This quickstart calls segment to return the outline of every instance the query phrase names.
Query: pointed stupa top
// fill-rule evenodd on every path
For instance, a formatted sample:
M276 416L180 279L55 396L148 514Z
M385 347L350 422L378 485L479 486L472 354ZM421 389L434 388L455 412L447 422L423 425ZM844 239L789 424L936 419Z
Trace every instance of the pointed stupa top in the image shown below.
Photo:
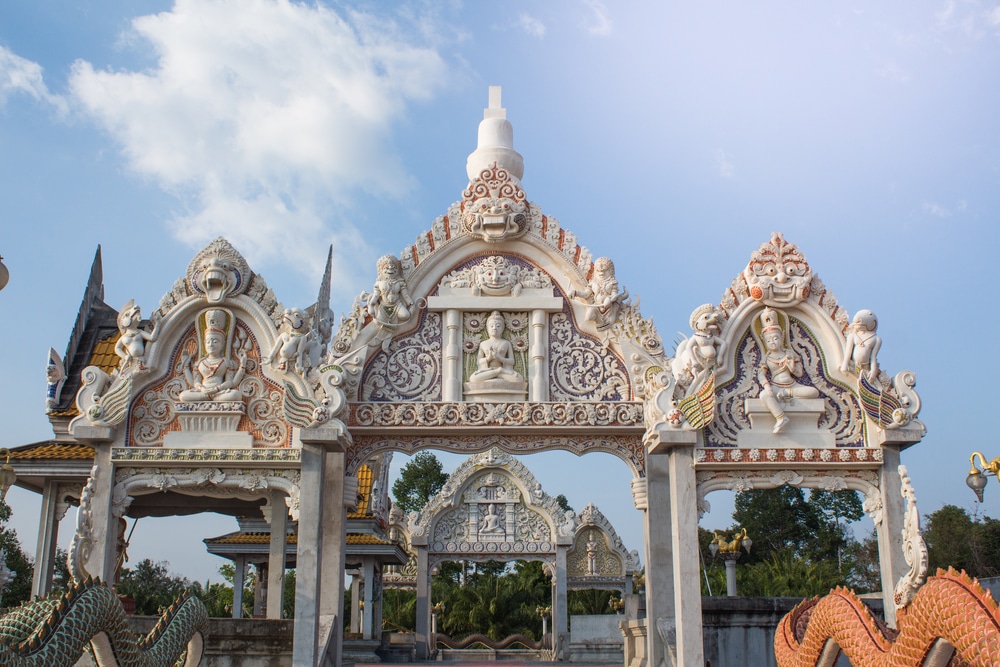
M513 149L513 127L506 117L506 109L501 107L501 86L489 86L489 106L484 111L484 118L479 125L477 149L469 155L467 162L467 173L470 181L479 177L482 171L492 167L494 163L519 181L522 179L524 169L522 156Z

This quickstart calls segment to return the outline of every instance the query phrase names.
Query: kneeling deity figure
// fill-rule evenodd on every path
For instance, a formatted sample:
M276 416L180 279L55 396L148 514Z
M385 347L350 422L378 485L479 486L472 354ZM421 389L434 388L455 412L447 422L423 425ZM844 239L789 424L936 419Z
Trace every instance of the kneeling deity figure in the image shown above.
M181 364L189 389L180 392L179 397L182 402L194 402L211 401L230 402L242 400L243 396L238 387L244 376L247 355L245 351L239 351L237 360L230 357L230 350L235 324L230 313L221 309L210 309L203 312L198 318L197 327L202 334L198 363L193 363L193 355L183 352Z
M782 328L778 312L766 307L759 317L761 339L765 347L757 376L762 388L760 399L775 418L774 434L781 433L789 423L789 419L784 413L783 404L789 402L794 398L816 398L820 394L815 387L800 384L798 380L803 374L803 367L801 357L787 346L787 332Z
M469 383L475 383L493 380L516 381L524 380L514 369L515 360L512 343L502 337L505 327L503 315L498 311L494 311L487 320L486 327L489 337L480 343L477 358L477 370L469 378Z

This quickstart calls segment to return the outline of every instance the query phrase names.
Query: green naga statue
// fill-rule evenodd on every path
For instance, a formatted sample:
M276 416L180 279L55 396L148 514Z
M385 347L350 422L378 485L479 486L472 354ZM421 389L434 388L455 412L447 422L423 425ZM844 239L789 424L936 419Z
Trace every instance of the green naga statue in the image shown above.
M116 593L98 580L89 579L74 583L64 595L28 602L0 618L0 667L73 667L88 649L99 667L196 667L201 661L208 615L203 603L191 593L185 593L165 612L153 630L146 636L136 635L130 630L124 610Z

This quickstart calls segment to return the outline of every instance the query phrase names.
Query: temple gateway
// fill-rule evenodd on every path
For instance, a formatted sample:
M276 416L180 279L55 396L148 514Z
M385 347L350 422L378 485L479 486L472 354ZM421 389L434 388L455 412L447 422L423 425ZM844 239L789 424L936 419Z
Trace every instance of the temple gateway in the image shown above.
M44 493L34 593L50 591L58 522L70 502L80 504L69 560L73 576L113 581L122 553L122 518L215 512L256 519L242 533L270 533L265 542L209 540L209 548L242 564L257 563L266 574L268 617L280 617L282 574L289 563L296 565L294 665L340 664L345 571L366 582L364 619L370 629L384 577L401 576L418 590L416 649L419 658L433 651L428 569L439 560L485 558L492 554L543 561L559 586L573 585L573 576L598 576L596 539L611 533L595 513L589 520L595 545L588 556L585 518L560 512L547 495L508 472L520 455L548 450L611 453L632 472L630 495L643 518L646 607L640 656L649 665L704 665L697 525L712 491L792 486L860 492L877 529L887 622L895 624L893 593L906 570L900 452L925 434L913 373L881 368L877 315L868 310L846 311L796 246L777 232L762 242L720 287L723 297L692 312L689 335L671 352L616 274L613 258L593 255L571 232L529 200L521 185L523 165L497 88L491 88L475 151L467 159L468 186L453 204L397 256L385 255L375 265L372 286L340 317L330 310L330 263L314 304L286 307L231 243L220 237L198 253L147 316L131 301L117 310L104 303L99 256L65 357L50 356L47 406L55 437L13 451L20 484ZM387 455L428 449L470 455L467 469L421 515L393 517L387 496ZM569 638L564 594L552 611L555 656L565 658ZM635 557L602 538L624 566L605 582L612 588L631 576Z

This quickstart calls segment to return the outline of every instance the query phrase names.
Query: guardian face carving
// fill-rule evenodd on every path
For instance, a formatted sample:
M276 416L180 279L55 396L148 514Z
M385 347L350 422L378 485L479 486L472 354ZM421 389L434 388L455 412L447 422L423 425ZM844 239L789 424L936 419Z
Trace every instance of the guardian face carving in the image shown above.
M799 303L808 297L812 276L811 269L805 258L795 245L786 242L781 233L773 233L770 242L761 245L759 249L753 253L744 274L751 298L770 306L785 307Z

